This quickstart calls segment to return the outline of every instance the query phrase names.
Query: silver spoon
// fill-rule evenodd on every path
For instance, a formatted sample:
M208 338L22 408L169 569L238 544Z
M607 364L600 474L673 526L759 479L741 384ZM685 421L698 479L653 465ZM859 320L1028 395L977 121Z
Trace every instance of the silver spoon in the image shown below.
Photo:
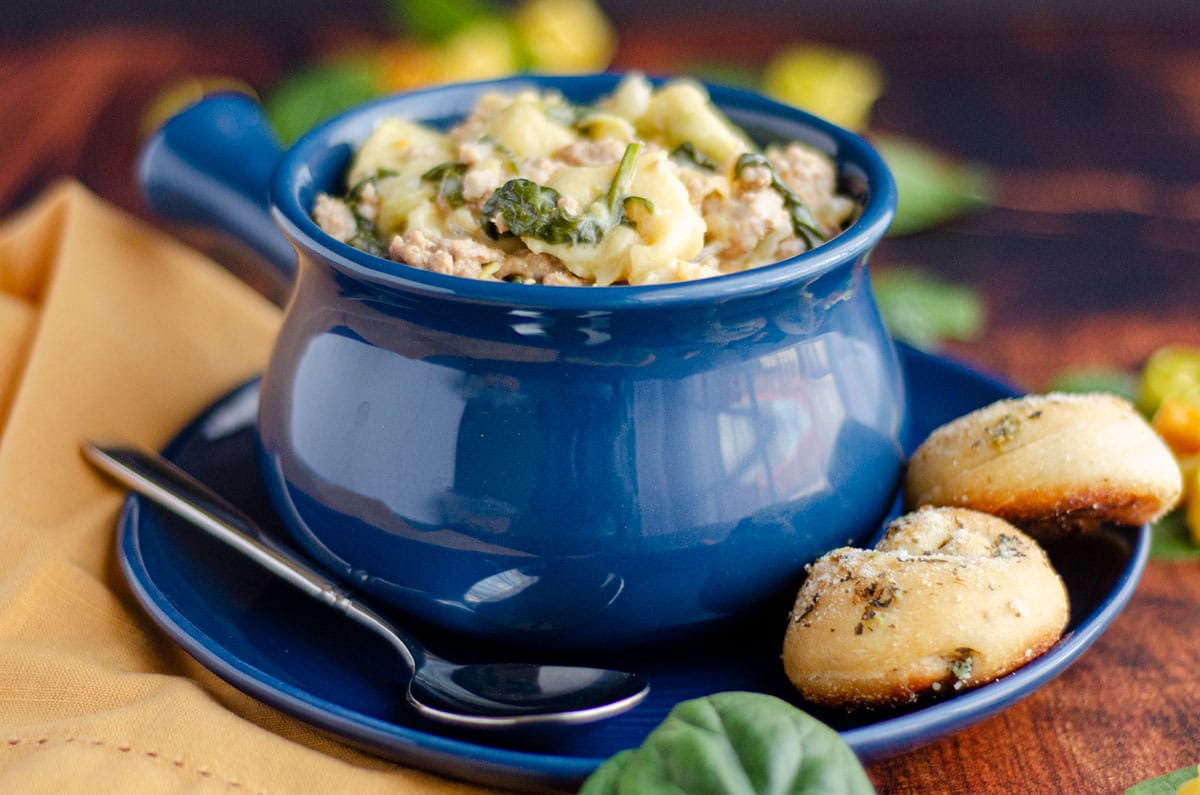
M574 724L594 721L622 713L639 703L649 691L649 685L637 674L587 667L514 663L458 664L429 653L412 635L392 624L286 547L269 541L253 521L203 484L163 457L126 443L83 442L82 451L87 460L114 479L202 529L306 593L387 639L399 651L411 674L406 694L409 704L422 716L445 723L474 728L505 728L543 724Z

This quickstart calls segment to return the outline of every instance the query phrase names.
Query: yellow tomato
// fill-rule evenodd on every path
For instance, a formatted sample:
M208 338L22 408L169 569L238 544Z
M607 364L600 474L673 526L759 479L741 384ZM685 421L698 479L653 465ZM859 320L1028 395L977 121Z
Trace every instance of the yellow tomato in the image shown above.
M434 84L442 81L442 65L436 45L409 40L403 40L383 48L379 54L380 70L380 89L385 93L402 91Z
M1188 529L1190 538L1193 544L1200 545L1200 468L1193 468L1189 471L1185 470L1184 482L1185 486L1185 496L1184 516L1186 525Z
M1200 455L1191 455L1176 458L1182 474L1183 490L1181 500L1185 502L1190 501L1194 493L1198 492L1193 488L1197 478L1200 474Z
M1194 778L1184 782L1176 789L1176 795L1200 795L1200 778Z
M441 66L441 79L445 82L494 78L504 76L516 72L517 64L512 32L507 25L493 19L471 24L456 32L442 43L438 55Z
M1200 452L1200 393L1176 392L1163 397L1154 413L1151 421L1154 428L1177 456L1181 457L1194 455Z
M1164 346L1153 352L1143 368L1137 396L1137 407L1147 416L1153 416L1167 395L1182 395L1189 394L1199 396L1196 402L1200 402L1200 347L1176 344Z
M590 0L525 0L516 9L512 19L515 31L529 57L534 71L576 73L602 70L608 66L616 51L617 37L614 29L600 8Z
M383 48L380 53L381 75L381 88L384 92L399 91L448 82L501 77L516 72L517 64L510 28L495 19L465 26L445 40L437 43L412 40L403 40Z
M784 49L771 58L765 67L762 80L765 92L777 99L810 112L829 121L852 130L867 128L871 108L883 89L883 74L879 66L867 56L819 45L798 45Z

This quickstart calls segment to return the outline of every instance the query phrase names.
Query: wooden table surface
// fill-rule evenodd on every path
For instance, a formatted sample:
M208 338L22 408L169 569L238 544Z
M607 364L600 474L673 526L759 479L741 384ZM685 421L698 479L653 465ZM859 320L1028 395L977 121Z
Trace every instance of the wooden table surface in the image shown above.
M1033 13L982 28L896 32L839 28L836 42L872 54L887 71L887 89L875 110L874 127L915 137L957 156L987 162L1000 179L995 207L927 233L884 241L872 266L916 265L954 281L978 286L986 296L990 318L980 339L952 346L952 353L1037 391L1064 369L1082 366L1137 367L1156 346L1172 342L1200 343L1200 34L1200 18L1149 22L1066 20ZM1152 560L1130 604L1105 635L1061 676L1024 701L949 738L868 767L880 793L1111 793L1200 760L1200 563ZM324 39L280 44L254 32L182 31L164 27L151 30L98 29L44 34L0 43L0 215L10 214L59 176L72 175L109 200L145 218L130 177L142 111L159 90L187 74L231 74L264 88ZM671 35L622 30L618 65L660 71L703 59L756 64L777 45L803 37L804 25L770 25L713 17L671 26Z

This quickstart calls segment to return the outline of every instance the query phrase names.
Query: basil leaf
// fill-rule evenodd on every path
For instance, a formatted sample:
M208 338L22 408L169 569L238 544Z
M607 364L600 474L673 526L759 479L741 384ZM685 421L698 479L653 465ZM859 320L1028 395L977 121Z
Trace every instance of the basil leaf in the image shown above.
M926 350L936 349L945 340L969 341L977 337L985 325L986 309L984 300L977 290L967 286L950 283L917 268L896 266L872 275L874 292L886 325L893 337Z
M1192 765L1171 773L1142 782L1126 789L1124 795L1174 795L1179 787L1187 781L1197 778L1198 772L1196 765Z
M1078 368L1064 371L1051 380L1048 386L1048 391L1081 393L1100 392L1110 392L1133 402L1137 397L1137 376L1129 372L1115 368L1096 368Z
M288 146L317 123L378 96L378 74L374 62L367 59L356 59L314 65L294 73L275 88L264 102L264 109L283 143Z
M615 795L619 793L722 793L726 795L758 795L763 792L781 795L855 795L875 793L869 779L852 751L834 730L779 698L759 693L727 692L679 703L639 748L621 752L600 766L585 782L579 795Z
M1200 547L1193 543L1183 509L1176 509L1151 526L1151 536L1150 557L1162 560L1185 560L1200 557Z
M969 212L978 210L990 204L992 192L990 171L978 164L957 162L920 143L892 136L873 135L873 142L892 172L897 185L898 203L896 215L888 233L894 236L906 235L927 229Z

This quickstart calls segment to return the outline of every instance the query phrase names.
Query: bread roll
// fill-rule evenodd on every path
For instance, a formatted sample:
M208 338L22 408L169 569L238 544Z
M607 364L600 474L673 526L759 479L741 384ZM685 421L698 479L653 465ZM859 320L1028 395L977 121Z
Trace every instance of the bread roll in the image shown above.
M875 549L840 548L814 562L797 596L784 639L783 662L786 675L806 699L814 703L850 709L891 706L913 702L928 694L949 694L989 682L1035 659L1058 641L1070 617L1067 590L1038 543L1002 519L963 508L928 508L897 518Z
M910 510L926 504L966 507L998 515L1041 539L1065 530L1088 530L1104 522L1133 525L1156 521L1177 504L1182 490L1180 469L1168 447L1128 402L1111 394L1052 394L1001 400L940 426L920 445L909 462L905 487L905 507Z

